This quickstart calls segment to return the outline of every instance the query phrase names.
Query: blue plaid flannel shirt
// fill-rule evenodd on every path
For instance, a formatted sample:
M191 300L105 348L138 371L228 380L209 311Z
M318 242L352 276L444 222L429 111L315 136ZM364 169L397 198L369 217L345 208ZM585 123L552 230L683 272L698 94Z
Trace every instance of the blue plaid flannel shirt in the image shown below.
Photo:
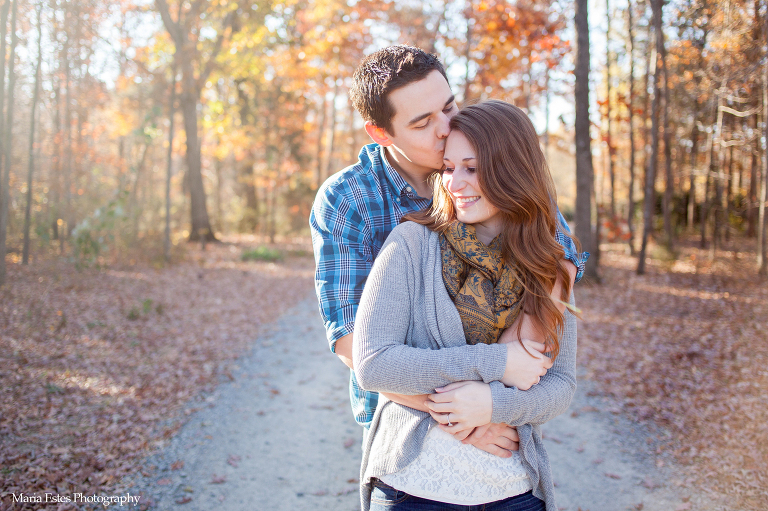
M354 331L354 320L365 283L377 255L387 237L405 214L423 209L431 203L431 199L420 197L404 179L386 161L384 148L375 143L362 147L357 163L330 177L319 189L309 219L316 264L315 283L320 309L331 351L335 352L335 344L338 339ZM370 426L378 400L378 393L366 391L359 387L354 372L350 371L350 398L355 420L366 428ZM578 253L569 235L570 230L558 209L558 216L561 227L556 233L556 239L564 248L565 256L578 267L577 280L581 278L588 253Z

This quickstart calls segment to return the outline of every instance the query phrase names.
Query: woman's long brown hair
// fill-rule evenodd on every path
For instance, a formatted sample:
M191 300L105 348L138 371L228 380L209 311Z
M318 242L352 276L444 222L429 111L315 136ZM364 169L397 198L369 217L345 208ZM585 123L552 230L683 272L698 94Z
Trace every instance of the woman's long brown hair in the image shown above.
M519 268L518 277L524 287L522 310L531 316L535 326L544 337L554 359L559 352L559 338L564 326L564 316L549 297L558 276L562 279L561 300L567 303L571 292L571 280L565 265L563 248L555 239L557 221L555 188L535 130L529 118L521 109L500 100L489 100L463 108L450 122L451 129L461 132L474 148L479 186L485 198L500 211L503 217L502 240L502 255L508 261L514 261ZM449 194L441 185L440 174L433 176L433 202L429 208L404 216L403 221L410 220L426 226L433 231L441 232L457 217ZM579 246L577 238L573 237L574 243Z

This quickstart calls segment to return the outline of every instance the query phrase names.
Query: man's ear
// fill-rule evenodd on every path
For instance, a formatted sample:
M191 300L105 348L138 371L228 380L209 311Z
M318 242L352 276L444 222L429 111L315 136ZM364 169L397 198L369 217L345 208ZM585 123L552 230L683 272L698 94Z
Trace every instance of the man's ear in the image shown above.
M390 146L392 142L384 129L375 125L370 121L365 121L365 129L368 134L373 141L384 147Z

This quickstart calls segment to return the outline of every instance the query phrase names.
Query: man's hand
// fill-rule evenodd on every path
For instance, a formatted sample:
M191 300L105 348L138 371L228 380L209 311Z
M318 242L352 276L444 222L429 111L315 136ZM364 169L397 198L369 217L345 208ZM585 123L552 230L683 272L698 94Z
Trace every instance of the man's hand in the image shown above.
M517 333L514 326L505 330L498 343L506 344L507 352L507 361L504 375L500 381L508 387L514 386L521 390L527 390L538 382L553 365L553 361L545 355L546 348L544 344L526 339L521 343L516 340ZM523 344L527 350L523 348Z
M461 441L465 444L470 444L484 451L502 458L508 458L512 456L511 451L517 451L519 448L519 437L516 428L503 423L493 423L477 427L473 432Z

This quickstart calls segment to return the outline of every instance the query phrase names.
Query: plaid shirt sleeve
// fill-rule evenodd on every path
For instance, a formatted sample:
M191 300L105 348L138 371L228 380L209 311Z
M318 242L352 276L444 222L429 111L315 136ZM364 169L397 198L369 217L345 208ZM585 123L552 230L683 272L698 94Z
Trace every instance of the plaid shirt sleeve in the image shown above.
M355 315L361 298L363 287L373 263L370 240L363 219L343 194L331 188L321 189L310 215L310 224L314 253L316 262L315 287L320 305L320 309L331 350L335 352L335 344L338 339L353 332Z
M577 268L577 273L575 282L577 282L582 278L584 271L586 262L590 254L587 252L578 252L577 248L570 235L571 231L565 219L558 208L557 211L558 222L559 224L556 229L555 237L557 242L563 247L566 259L572 262Z
M331 351L335 352L335 344L338 339L354 331L354 320L361 297L363 288L373 264L371 245L363 219L344 196L324 188L318 195L310 215L310 225L316 265L315 286L320 305L320 309ZM378 394L359 388L354 372L350 370L350 400L356 422L365 427L370 427L378 400Z

